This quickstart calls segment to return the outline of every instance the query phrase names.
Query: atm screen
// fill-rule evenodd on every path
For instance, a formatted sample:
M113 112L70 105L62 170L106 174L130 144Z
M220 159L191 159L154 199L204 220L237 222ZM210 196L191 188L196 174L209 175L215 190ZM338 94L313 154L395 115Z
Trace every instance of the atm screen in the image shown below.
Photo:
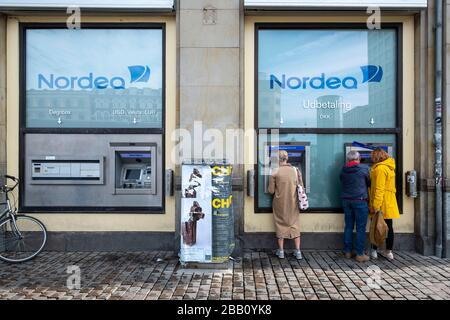
M360 151L361 163L366 164L371 164L372 162L371 155L371 151L368 152Z
M372 152L375 148L380 148L384 150L389 154L392 155L393 150L391 149L393 148L391 144L373 143L368 143L365 145L361 143L355 142L351 143L346 143L345 146L345 156L350 150L358 151L360 155L361 159L361 163L370 166L372 166L372 160L371 156Z
M288 152L288 157L300 157L303 155L300 153L294 153Z
M304 155L305 146L291 145L292 146L286 145L282 145L280 146L271 146L270 149L271 155L274 155L274 153L280 150L283 150L288 152L288 156L289 158L288 162L296 166L300 165L302 161L302 158Z
M125 178L127 180L139 180L141 175L141 169L127 169L126 175Z

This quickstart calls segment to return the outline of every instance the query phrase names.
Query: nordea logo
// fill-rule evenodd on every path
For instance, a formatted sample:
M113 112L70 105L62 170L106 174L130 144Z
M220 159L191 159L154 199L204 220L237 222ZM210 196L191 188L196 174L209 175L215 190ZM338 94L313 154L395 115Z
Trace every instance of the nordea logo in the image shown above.
M321 75L314 77L287 77L286 74L282 74L280 78L272 74L270 76L270 89L273 89L276 85L284 90L286 86L290 89L326 89L337 89L341 88L350 89L357 89L359 82L355 77L350 76L342 77L344 78L333 76L328 78L325 73L321 73ZM360 66L363 74L363 79L362 83L371 82L381 82L383 75L383 70L381 66L368 65L368 66Z
M136 82L148 82L150 75L150 68L147 66L143 66L138 65L134 66L130 66L128 67L130 74L130 81L131 83Z
M125 84L126 82L124 78L119 76L115 76L110 78L103 76L95 76L91 71L88 75L82 76L55 76L53 73L46 76L42 74L38 74L38 88L41 89L94 89L104 89L108 88L117 89L125 89ZM148 82L150 75L150 68L147 66L130 66L128 67L130 74L130 83L137 82Z
M383 75L383 68L380 66L370 65L366 65L368 66L361 66L361 69L363 73L363 83L370 82L381 82Z

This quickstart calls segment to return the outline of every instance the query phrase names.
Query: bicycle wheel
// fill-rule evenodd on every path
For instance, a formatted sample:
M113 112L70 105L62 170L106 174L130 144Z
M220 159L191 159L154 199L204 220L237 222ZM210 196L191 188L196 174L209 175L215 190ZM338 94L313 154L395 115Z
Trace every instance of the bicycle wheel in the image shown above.
M45 226L38 220L32 217L24 216L20 216L11 217L0 224L0 259L8 262L15 263L24 262L32 259L42 251L47 241L47 234Z

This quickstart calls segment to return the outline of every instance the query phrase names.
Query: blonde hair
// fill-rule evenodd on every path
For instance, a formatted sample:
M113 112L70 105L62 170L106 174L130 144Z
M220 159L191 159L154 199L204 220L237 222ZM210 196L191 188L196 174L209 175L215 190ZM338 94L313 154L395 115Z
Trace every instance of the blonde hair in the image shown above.
M378 148L373 151L372 152L371 156L373 163L376 163L384 161L390 157L388 153L383 149L382 148Z
M287 161L288 159L288 153L284 150L279 150L278 153L279 161Z

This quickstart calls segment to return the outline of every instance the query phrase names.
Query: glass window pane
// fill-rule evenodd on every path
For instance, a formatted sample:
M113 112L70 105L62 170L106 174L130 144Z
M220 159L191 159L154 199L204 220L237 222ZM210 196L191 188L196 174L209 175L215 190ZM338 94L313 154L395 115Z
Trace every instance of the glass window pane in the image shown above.
M58 29L27 29L26 35L26 127L59 128L162 128L162 121L163 68L162 63L162 29L82 29L78 30Z
M341 191L339 175L345 162L345 144L354 142L355 141L363 143L378 143L389 144L393 146L392 153L395 159L396 152L395 135L391 134L283 134L279 136L279 142L309 142L310 146L310 162L309 166L310 170L309 176L310 190L308 194L309 202L311 209L318 208L340 208L341 204L340 195ZM259 135L258 145L259 143L258 154L259 159L258 170L258 206L261 208L271 208L272 196L264 191L264 186L265 180L263 176L264 170L264 152L268 137L267 135ZM308 179L304 182L308 185Z
M341 29L312 30L308 29L263 29L258 31L258 128L396 128L396 94L397 74L396 29L373 30Z

